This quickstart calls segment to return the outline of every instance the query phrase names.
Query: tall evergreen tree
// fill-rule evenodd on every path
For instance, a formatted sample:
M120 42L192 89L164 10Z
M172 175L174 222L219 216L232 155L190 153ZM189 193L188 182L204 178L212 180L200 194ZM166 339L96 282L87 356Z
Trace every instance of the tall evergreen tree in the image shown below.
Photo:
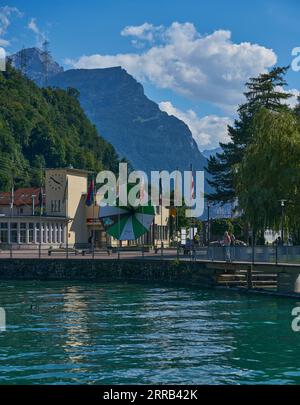
M247 147L253 138L252 127L253 116L262 108L272 111L287 111L288 107L285 102L291 95L282 89L287 84L284 77L289 67L277 67L272 69L269 73L264 73L255 78L250 78L246 85L247 89L245 93L246 102L238 108L238 117L233 126L228 126L228 133L231 140L228 144L219 143L223 150L215 156L213 156L209 159L207 169L211 176L209 183L214 190L210 195L210 199L221 203L232 202L236 198L234 178L236 169L242 160Z

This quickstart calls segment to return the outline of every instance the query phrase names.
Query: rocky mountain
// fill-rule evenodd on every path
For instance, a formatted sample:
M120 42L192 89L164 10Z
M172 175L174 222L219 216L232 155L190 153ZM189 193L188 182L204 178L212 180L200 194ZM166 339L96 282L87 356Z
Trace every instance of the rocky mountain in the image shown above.
M220 147L219 147L212 149L208 149L201 152L204 157L208 159L212 156L214 156L218 153L222 152L222 148Z
M79 90L81 103L88 116L101 132L104 138L113 144L120 156L125 157L131 162L134 168L147 171L164 169L173 171L177 166L181 169L188 169L191 163L196 169L202 169L206 162L205 158L201 155L189 129L186 124L173 116L161 111L156 103L148 99L145 95L142 85L138 82L123 69L119 67L112 68L89 70L70 70L57 75L51 79L51 84L63 88L73 87Z
M10 57L11 62L14 67L22 71L28 77L40 86L44 86L48 85L48 81L55 75L60 73L64 70L58 63L54 61L50 54L38 48L31 48L23 49L18 52Z
M147 171L164 169L170 171L175 169L188 170L191 164L195 169L200 170L206 165L206 160L199 151L190 131L186 124L177 118L161 111L156 103L148 99L144 93L143 86L139 83L121 67L88 70L84 69L63 71L56 62L48 58L47 69L48 84L57 87L65 89L71 87L77 89L80 93L80 101L83 108L90 119L96 126L101 135L114 146L120 156L129 160L134 168ZM34 48L23 50L23 57L26 61L26 75L40 85L44 82L43 77L45 73L45 63L43 52ZM12 57L15 66L20 67L20 52Z

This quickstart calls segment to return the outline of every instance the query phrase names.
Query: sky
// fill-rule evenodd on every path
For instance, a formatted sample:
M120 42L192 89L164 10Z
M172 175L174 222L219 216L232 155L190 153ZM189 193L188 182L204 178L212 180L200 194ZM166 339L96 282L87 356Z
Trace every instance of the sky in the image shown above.
M216 148L219 142L228 142L226 127L236 118L237 106L243 102L244 83L249 79L276 66L289 66L298 54L292 55L293 49L299 47L300 56L300 2L296 0L253 0L249 1L217 0L206 1L198 0L54 0L16 0L6 1L0 0L0 45L10 54L24 47L40 46L46 37L50 42L50 48L54 59L66 69L75 68L101 68L120 65L143 84L147 96L159 104L162 110L183 120L189 126L200 150ZM286 89L295 94L290 103L295 105L300 85L300 71L290 70L287 76L288 85Z

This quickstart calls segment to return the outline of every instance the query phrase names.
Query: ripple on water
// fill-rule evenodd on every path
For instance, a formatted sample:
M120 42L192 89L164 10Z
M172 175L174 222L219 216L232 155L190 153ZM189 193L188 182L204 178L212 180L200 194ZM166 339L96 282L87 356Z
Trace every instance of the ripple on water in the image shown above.
M1 282L0 287L0 305L7 310L7 332L0 334L0 384L74 384L78 383L95 384L252 384L295 384L300 383L300 337L291 330L291 311L295 304L293 300L283 300L266 297L243 296L238 294L216 291L124 284L100 284L16 282Z

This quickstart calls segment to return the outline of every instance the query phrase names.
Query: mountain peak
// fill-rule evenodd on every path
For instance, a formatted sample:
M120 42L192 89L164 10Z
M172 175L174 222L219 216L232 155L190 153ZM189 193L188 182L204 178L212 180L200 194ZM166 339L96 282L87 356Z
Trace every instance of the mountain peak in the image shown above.
M194 170L202 170L207 161L200 152L187 125L183 121L160 110L158 104L151 100L145 95L143 86L123 68L119 66L99 69L73 69L65 71L52 59L48 58L48 84L62 89L75 88L80 92L80 102L87 115L97 128L104 138L114 146L120 157L125 157L135 169L143 170L148 173L152 170L167 170L171 172L177 168L181 170L188 170L192 163ZM45 67L47 60L44 52L36 48L30 48L13 55L13 63L20 68L25 54L26 66L25 74L39 85L44 85Z
M16 53L10 56L11 61L13 66L18 69L23 71L25 75L36 82L40 86L46 86L49 79L59 73L63 72L63 68L53 59L50 53L36 47L29 48L23 49Z
M135 169L144 170L148 173L152 170L164 170L172 171L178 168L182 170L188 170L191 164L197 170L201 170L206 165L206 160L199 151L197 146L188 127L183 121L160 110L158 105L145 95L143 86L123 68L116 67L101 69L77 69L69 70L55 76L50 80L53 86L65 89L71 87L79 90L81 103L88 116L106 140L113 144L120 156L127 158Z

